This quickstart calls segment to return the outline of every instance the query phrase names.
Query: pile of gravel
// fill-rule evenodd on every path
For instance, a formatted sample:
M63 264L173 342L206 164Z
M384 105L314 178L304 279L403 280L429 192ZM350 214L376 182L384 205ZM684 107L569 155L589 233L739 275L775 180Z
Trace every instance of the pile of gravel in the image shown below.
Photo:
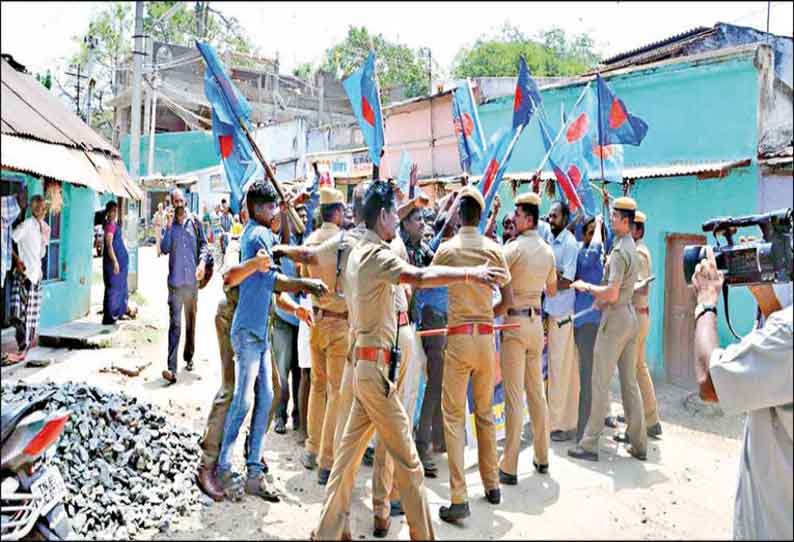
M53 389L57 391L47 404L48 411L64 408L71 410L72 414L58 443L53 463L61 471L67 487L66 510L75 531L81 538L126 539L133 537L141 530L164 527L179 516L187 515L201 507L202 495L194 482L195 470L200 454L199 435L168 422L158 408L123 394L111 393L80 383L55 384L51 383L31 385L22 383L13 385L2 385L2 403L30 399Z

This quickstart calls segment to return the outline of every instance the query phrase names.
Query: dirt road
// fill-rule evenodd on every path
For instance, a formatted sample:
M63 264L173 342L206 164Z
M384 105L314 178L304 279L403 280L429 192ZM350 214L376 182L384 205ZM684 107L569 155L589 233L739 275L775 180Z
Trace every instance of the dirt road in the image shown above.
M466 471L472 515L461 528L437 520L438 507L448 503L449 483L445 457L438 456L439 478L427 480L427 490L438 539L546 539L577 538L600 539L730 539L743 418L723 416L717 409L701 404L690 391L659 383L657 390L664 430L663 439L651 441L646 463L630 458L623 447L608 438L613 431L607 429L601 442L603 459L597 464L570 460L565 453L572 443L552 443L549 475L537 475L531 465L531 448L523 450L519 460L519 486L502 488L503 504L494 507L486 503L476 467ZM110 389L121 390L162 406L175 421L202 433L212 398L221 380L213 315L222 291L217 277L200 293L195 372L180 371L178 384L166 387L159 373L166 367L167 321L166 257L156 258L152 247L141 250L140 294L146 301L138 321L127 323L108 349L55 352L56 363L41 369L18 367L2 369L3 381L79 380ZM146 533L145 537L160 540L199 539L306 539L318 521L325 489L316 483L316 471L306 471L300 463L295 431L290 430L286 435L268 434L265 453L275 484L285 497L275 505L248 496L240 503L210 504L193 517L175 519L167 531ZM371 467L360 468L351 508L354 539L371 538ZM136 366L152 361L140 376L132 378L98 371L112 363ZM409 539L405 517L393 518L389 539ZM235 453L236 468L243 469L242 441ZM101 307L101 288L97 289L92 301ZM613 412L622 411L619 403L612 403Z

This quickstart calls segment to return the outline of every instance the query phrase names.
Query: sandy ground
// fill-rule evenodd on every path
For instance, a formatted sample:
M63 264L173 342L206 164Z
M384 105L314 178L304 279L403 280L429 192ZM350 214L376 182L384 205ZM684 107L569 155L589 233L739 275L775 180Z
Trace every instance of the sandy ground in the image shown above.
M532 467L531 448L525 448L519 459L519 486L502 487L503 501L498 507L487 504L476 466L466 472L472 516L460 527L438 521L438 507L448 503L449 483L446 458L438 455L439 477L425 481L436 533L438 539L678 539L730 539L743 417L725 417L718 408L700 403L693 391L659 383L657 389L664 432L662 439L650 441L648 462L634 460L610 437L613 431L605 429L600 463L573 461L565 454L571 443L552 443L549 475L537 475ZM167 322L167 258L156 258L153 247L141 250L140 294L145 300L138 321L124 323L109 348L90 350L58 350L39 348L31 357L55 357L50 367L36 369L19 366L2 369L2 381L83 381L112 390L121 390L159 405L177 422L202 433L212 398L221 380L213 313L222 293L218 277L200 292L195 372L180 371L178 384L167 387L159 374L166 366ZM276 487L283 493L282 503L272 504L247 496L242 502L209 504L192 517L174 519L168 531L144 533L146 538L165 540L200 539L306 539L318 521L325 489L317 484L315 471L306 471L299 462L301 449L296 443L296 433L290 429L286 435L269 433L265 452ZM372 525L371 504L371 468L361 466L353 498L352 521L354 539L370 538ZM115 364L133 367L152 362L138 377L131 378L99 370ZM405 516L393 519L389 539L409 539ZM92 294L93 310L101 308L101 276ZM242 441L235 454L236 468L243 469ZM617 402L611 405L615 414L623 409Z

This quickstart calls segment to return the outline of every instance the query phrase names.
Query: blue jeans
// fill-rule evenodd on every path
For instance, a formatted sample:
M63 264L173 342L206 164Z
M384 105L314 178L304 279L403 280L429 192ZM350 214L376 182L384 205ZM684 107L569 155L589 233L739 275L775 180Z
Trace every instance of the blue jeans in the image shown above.
M251 422L250 443L246 464L249 477L255 477L261 474L265 468L262 459L269 413L273 400L271 364L266 357L267 341L245 330L233 335L231 340L235 355L235 386L233 398L225 420L222 444L217 467L219 472L231 470L231 455L243 422L254 401L254 410Z

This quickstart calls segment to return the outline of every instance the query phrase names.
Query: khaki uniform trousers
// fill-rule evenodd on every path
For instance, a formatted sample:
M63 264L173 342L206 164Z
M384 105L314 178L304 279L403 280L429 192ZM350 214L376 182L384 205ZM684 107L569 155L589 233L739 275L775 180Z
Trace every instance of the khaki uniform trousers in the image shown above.
M652 426L659 423L657 404L653 382L648 368L646 362L645 350L650 321L649 314L645 314L635 311L639 322L639 331L637 339L636 360L636 373L642 399L646 425L648 427Z
M549 316L548 321L548 399L551 431L568 431L575 430L577 426L580 380L579 382L578 354L574 338L574 324L567 324L560 327L556 324L559 318Z
M611 379L617 365L628 435L632 446L638 453L645 453L647 449L647 436L641 398L636 376L636 346L639 326L634 309L631 305L617 305L603 312L595 344L593 365L591 413L580 444L585 449L598 454L599 440L609 408L609 389Z
M221 385L215 396L207 421L205 432L200 445L203 451L202 458L202 466L211 467L216 463L220 450L226 416L233 397L235 384L235 375L234 352L232 347L230 334L234 314L237 304L224 297L219 301L215 318L215 324L220 353L221 367ZM278 397L280 390L277 373L273 371L273 379L274 397ZM274 411L271 409L266 431L268 430L272 421Z
M375 439L375 452L373 460L372 499L374 516L386 519L390 516L390 500L399 501L400 497L398 486L394 482L394 461L387 452L384 440L378 432ZM404 408L409 421L409 434L413 444L413 419L406 404L404 390L408 379L409 371L419 370L411 363L414 354L413 332L411 326L401 326L399 340L401 351L401 359L397 377L397 396Z
M485 491L499 488L494 417L492 408L495 370L495 349L493 334L476 335L454 335L448 336L444 365L442 388L442 409L450 475L451 504L467 503L468 498L464 472L465 420L468 382L471 378L472 383L477 444L480 475Z
M326 496L319 525L313 535L314 539L338 539L349 533L351 497L356 476L364 453L373 432L377 431L394 463L394 476L402 497L402 505L407 518L411 540L434 540L434 535L424 483L424 472L411 433L411 425L401 401L396 385L387 381L388 367L382 362L357 361L354 371L354 402L332 468L326 491Z
M505 393L506 435L503 455L500 464L500 469L505 473L515 475L517 471L518 458L523 427L523 397L526 396L534 437L533 445L535 461L540 464L548 465L549 433L549 412L545 397L542 374L543 329L541 317L537 315L531 317L523 316L507 316L504 323L520 323L521 327L517 329L504 330L501 354L500 358L503 386Z
M311 385L308 406L307 429L308 437L305 445L308 452L318 455L320 469L330 469L333 463L333 447L338 415L341 382L348 351L348 338L349 330L346 319L325 317L319 320L311 330L310 341L312 365L311 372Z

